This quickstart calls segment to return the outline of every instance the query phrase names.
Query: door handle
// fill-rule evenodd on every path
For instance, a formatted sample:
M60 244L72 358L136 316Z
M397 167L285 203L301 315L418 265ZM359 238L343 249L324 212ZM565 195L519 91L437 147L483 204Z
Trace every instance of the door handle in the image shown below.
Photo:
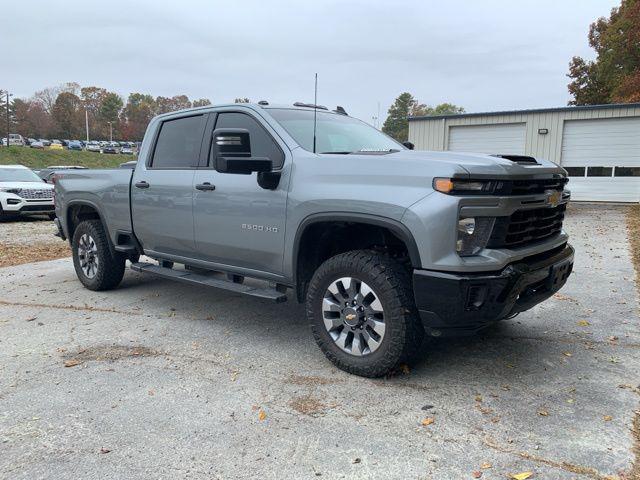
M198 184L194 187L198 190L205 191L211 191L215 190L216 187L209 182L203 182L205 183Z
M139 182L134 183L135 187L143 189L149 188L150 184L145 181L139 181Z

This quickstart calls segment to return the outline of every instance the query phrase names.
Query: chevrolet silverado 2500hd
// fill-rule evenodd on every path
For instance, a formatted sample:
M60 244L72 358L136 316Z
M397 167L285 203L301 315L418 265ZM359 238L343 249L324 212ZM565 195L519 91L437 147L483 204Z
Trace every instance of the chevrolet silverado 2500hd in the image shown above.
M337 367L362 376L382 376L415 355L425 334L436 336L468 334L529 309L562 288L572 270L574 253L562 226L568 199L566 171L551 162L524 156L413 151L343 111L311 105L274 106L263 103L211 106L161 115L150 121L136 164L126 169L61 171L54 180L58 234L71 243L76 274L85 287L95 290L113 289L122 279L127 258L134 270L197 285L207 285L278 302L286 300L289 288L298 302L306 302L307 317L317 344ZM156 262L139 262L142 253Z

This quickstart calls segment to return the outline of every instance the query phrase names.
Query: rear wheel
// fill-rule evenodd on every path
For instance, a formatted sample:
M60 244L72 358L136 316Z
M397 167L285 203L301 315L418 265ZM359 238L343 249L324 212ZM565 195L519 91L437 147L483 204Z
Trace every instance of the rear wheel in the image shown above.
M80 223L75 229L72 241L72 252L74 265L78 278L85 287L91 290L108 290L117 287L124 275L126 257L120 253L111 251L106 234L100 220L87 220Z
M315 273L310 283L307 299L307 316L317 343L326 356L339 368L348 372L367 377L377 377L385 375L396 369L399 365L412 359L422 343L424 331L414 304L410 276L406 268L386 255L371 251L354 251L338 255L324 262Z

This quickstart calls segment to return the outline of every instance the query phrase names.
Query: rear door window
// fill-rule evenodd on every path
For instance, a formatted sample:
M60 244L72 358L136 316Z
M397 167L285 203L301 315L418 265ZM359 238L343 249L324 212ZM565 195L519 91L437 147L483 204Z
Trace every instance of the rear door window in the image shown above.
M157 139L150 167L157 169L188 169L197 167L205 123L205 115L198 115L168 120L162 123Z

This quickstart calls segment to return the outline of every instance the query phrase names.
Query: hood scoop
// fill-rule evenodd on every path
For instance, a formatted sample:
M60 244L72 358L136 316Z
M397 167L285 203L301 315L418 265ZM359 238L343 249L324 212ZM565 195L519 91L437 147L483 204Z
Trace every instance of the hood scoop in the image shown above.
M509 160L515 163L529 165L540 165L534 157L521 155L499 154L495 154L490 156L492 156L501 158Z

